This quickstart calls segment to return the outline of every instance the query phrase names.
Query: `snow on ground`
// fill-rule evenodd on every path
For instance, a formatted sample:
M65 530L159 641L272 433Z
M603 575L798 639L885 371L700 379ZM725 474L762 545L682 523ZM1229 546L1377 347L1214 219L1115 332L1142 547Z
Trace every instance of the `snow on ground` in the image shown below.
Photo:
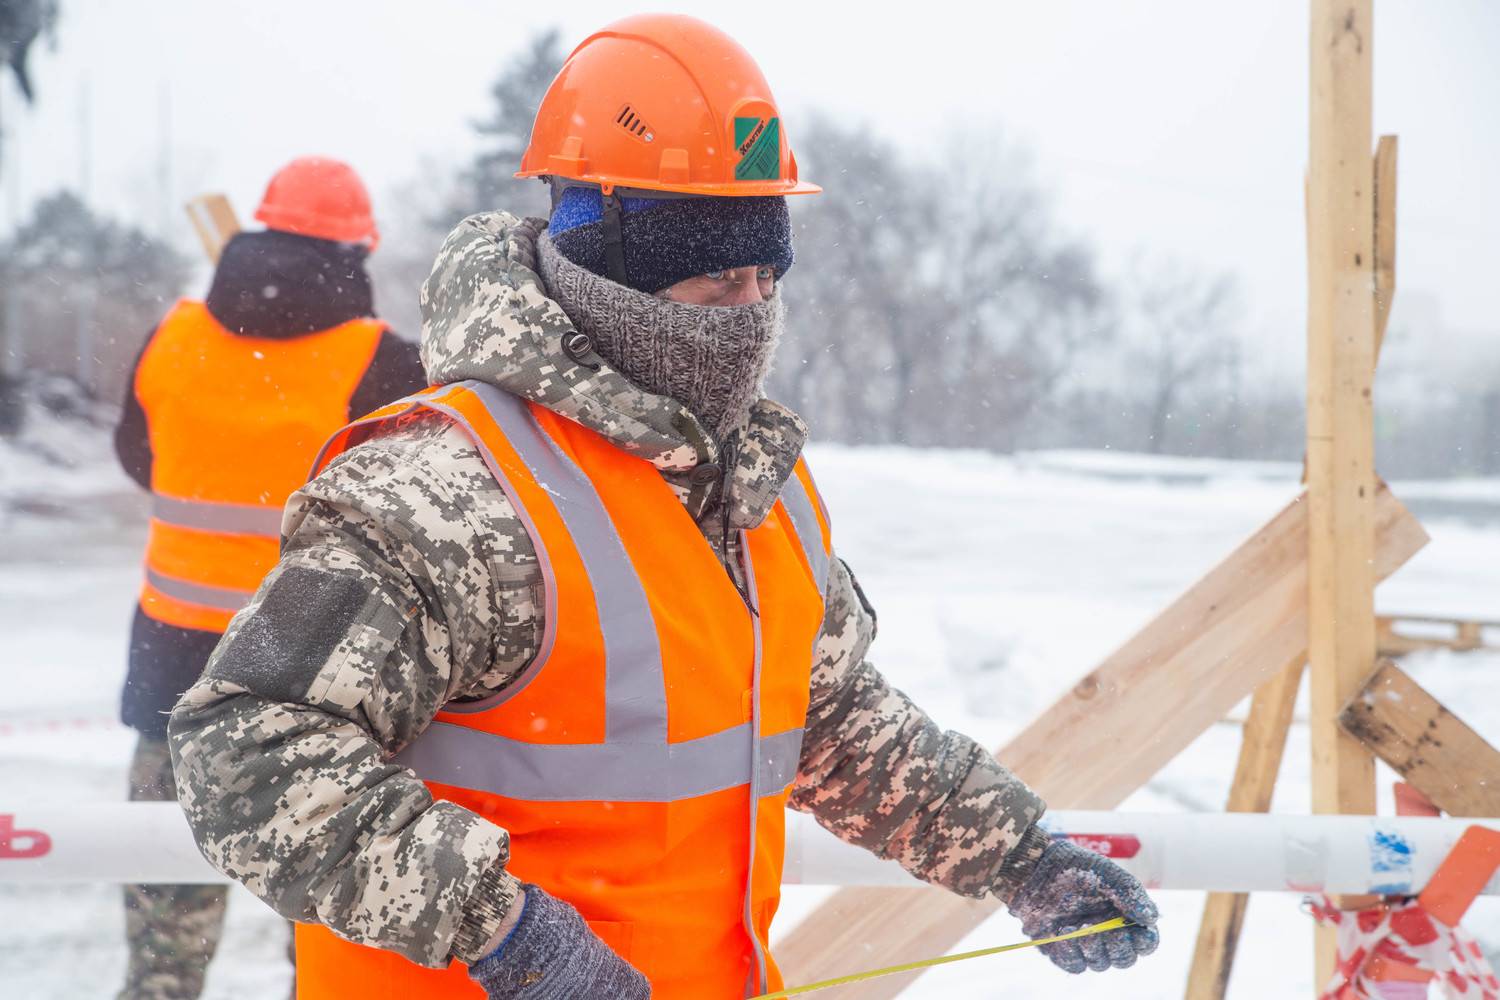
M10 544L23 533L11 529L6 522L28 514L59 514L82 509L89 503L118 500L131 484L114 462L110 429L115 415L111 407L82 395L73 383L57 377L42 376L23 387L20 405L26 416L18 434L0 437L0 540Z
M1004 458L977 453L819 447L812 464L833 513L836 546L857 572L881 616L874 661L944 724L997 746L1292 497L1298 470L1293 465L1147 458L1096 453L1050 452ZM111 722L124 664L125 631L137 582L142 505L119 475L95 462L65 475L43 470L0 480L0 803L121 799L131 735ZM103 999L117 990L125 961L117 890L109 887L0 888L0 997ZM1434 541L1379 592L1381 610L1496 618L1500 589L1500 482L1396 484L1430 529ZM1163 950L1131 971L1081 979L1064 977L1032 951L935 970L907 995L934 1000L1059 996L1124 1000L1180 995L1202 905L1200 893L1163 892ZM1288 893L1254 899L1229 994L1233 997L1308 995L1312 987L1309 922ZM241 889L234 889L226 943L209 975L209 998L282 997L286 974L278 919ZM1222 808L1238 747L1238 728L1226 722L1209 730L1123 808L1140 811L1208 811ZM1500 655L1429 654L1405 661L1417 678L1492 740L1500 741ZM1308 812L1308 732L1301 722L1293 731L1274 808L1291 814ZM1020 938L1015 922L1001 915L960 945L975 948ZM1470 920L1491 951L1500 950L1500 908L1485 900ZM778 927L784 932L824 894L821 889L791 888ZM0 476L17 468L0 452ZM36 503L42 483L56 503Z

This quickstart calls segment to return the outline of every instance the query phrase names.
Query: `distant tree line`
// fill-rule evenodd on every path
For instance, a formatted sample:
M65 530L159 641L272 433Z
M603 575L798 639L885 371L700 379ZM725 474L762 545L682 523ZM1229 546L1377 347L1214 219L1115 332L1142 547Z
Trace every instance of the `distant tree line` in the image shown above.
M793 135L803 173L825 187L821 195L791 199L798 261L782 288L789 307L789 329L767 392L797 408L821 440L976 448L997 451L1066 447L1296 461L1303 451L1303 385L1249 348L1237 288L1227 276L1168 260L1142 260L1126 276L1106 277L1087 242L1055 224L1046 192L1030 178L1023 151L997 137L954 136L955 155L923 160L865 126L814 114L799 117ZM181 290L189 269L180 255L147 235L97 217L66 193L38 204L33 221L0 247L7 311L0 314L14 356L18 343L28 363L77 377L97 392L115 393L143 332ZM427 164L421 183L381 203L388 236L371 262L380 313L409 336L418 333L417 291L451 225L470 213L501 208L523 215L547 214L546 186L513 177L540 97L566 55L554 30L537 36L504 66L491 89L490 111L473 125L481 148L467 164ZM1402 360L1387 356L1382 371L1396 387L1380 400L1377 434L1381 470L1387 477L1500 473L1500 363L1468 365L1462 377L1443 380L1420 355L1408 363L1424 377L1401 379Z
M123 225L98 214L72 193L60 192L36 202L28 219L0 245L0 413L0 428L19 423L14 402L22 380L36 373L69 378L91 399L121 401L128 374L146 336L184 288L191 271L187 258L167 243L135 227Z

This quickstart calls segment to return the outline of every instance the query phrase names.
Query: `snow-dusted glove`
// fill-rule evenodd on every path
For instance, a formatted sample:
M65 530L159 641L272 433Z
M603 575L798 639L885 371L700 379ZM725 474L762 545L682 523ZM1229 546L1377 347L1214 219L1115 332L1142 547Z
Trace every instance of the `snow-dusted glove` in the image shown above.
M526 885L522 912L516 926L495 950L470 967L470 976L485 989L490 1000L648 1000L652 992L646 978L612 951L588 926L575 908L533 885Z
M1060 935L1122 915L1135 925L1063 942L1040 946L1040 950L1058 967L1072 974L1132 966L1139 956L1151 954L1158 946L1158 911L1139 881L1112 861L1066 840L1052 841L1009 903L1010 912L1021 921L1023 932L1033 939Z

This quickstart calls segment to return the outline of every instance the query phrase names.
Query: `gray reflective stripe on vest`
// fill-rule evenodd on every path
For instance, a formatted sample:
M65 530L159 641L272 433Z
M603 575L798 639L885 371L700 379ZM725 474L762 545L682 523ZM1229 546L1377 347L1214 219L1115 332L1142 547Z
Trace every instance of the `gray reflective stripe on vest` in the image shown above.
M149 584L164 595L183 602L223 611L237 612L248 604L253 596L252 592L243 591L194 583L161 574L148 566L145 575Z
M806 490L800 478L794 470L783 488L781 500L793 524L798 539L806 555L820 593L825 593L830 565L830 557L823 547L823 536L813 500Z
M605 650L606 688L606 743L627 742L667 744L666 690L659 643L649 602L623 544L590 480L538 425L522 400L485 383L465 382L482 402L522 461L555 504L576 547L593 591ZM472 427L470 433L493 470L500 465ZM467 426L459 412L440 403L435 406ZM520 506L518 498L511 495L513 505Z
M753 751L749 722L694 740L672 743L539 744L523 742L463 726L435 721L417 740L395 757L395 762L410 768L424 779L527 801L671 802L746 785ZM793 782L798 769L803 731L797 728L760 739L756 783L762 795L777 794Z
M279 538L282 516L282 508L252 505L181 499L154 492L152 515L154 519L176 527L230 534L252 535Z

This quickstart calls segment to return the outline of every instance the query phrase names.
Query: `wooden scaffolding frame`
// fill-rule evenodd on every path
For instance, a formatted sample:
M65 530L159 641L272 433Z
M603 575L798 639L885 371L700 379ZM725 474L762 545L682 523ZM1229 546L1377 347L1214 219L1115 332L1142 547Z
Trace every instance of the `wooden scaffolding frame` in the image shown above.
M1057 808L1114 808L1243 696L1254 694L1227 808L1233 811L1268 811L1303 673L1310 677L1314 813L1374 813L1374 752L1400 767L1400 733L1410 719L1372 721L1353 708L1369 685L1410 682L1378 666L1373 587L1425 544L1426 533L1374 475L1372 380L1395 289L1396 138L1387 135L1371 155L1373 0L1310 0L1310 152L1307 182L1308 322L1307 491L996 754ZM995 904L965 900L936 890L845 888L802 922L779 951L790 982L813 981L853 971L859 964L908 962L949 949L995 909ZM1188 988L1189 1000L1224 996L1247 897L1216 893L1208 899ZM857 996L882 1000L897 997L920 973L861 983ZM1317 933L1316 983L1326 983L1335 957L1330 935ZM830 997L856 995L846 989L829 991Z
M1395 292L1397 138L1382 136L1371 161L1368 156L1371 117L1370 0L1352 4L1312 0L1310 160L1306 191L1309 283L1307 476L1313 507L1309 538L1310 656L1313 660L1310 722L1313 735L1314 812L1374 813L1373 756L1337 723L1342 708L1364 684L1377 657L1377 631L1373 600L1374 580L1361 563L1369 546L1365 496L1373 487L1373 379ZM1305 666L1300 659L1256 692L1244 728L1241 748L1226 810L1268 812ZM1207 899L1185 995L1191 1000L1220 1000L1225 994L1248 901L1247 894L1213 893ZM1333 968L1333 941L1325 935L1317 944L1316 982L1326 982Z

